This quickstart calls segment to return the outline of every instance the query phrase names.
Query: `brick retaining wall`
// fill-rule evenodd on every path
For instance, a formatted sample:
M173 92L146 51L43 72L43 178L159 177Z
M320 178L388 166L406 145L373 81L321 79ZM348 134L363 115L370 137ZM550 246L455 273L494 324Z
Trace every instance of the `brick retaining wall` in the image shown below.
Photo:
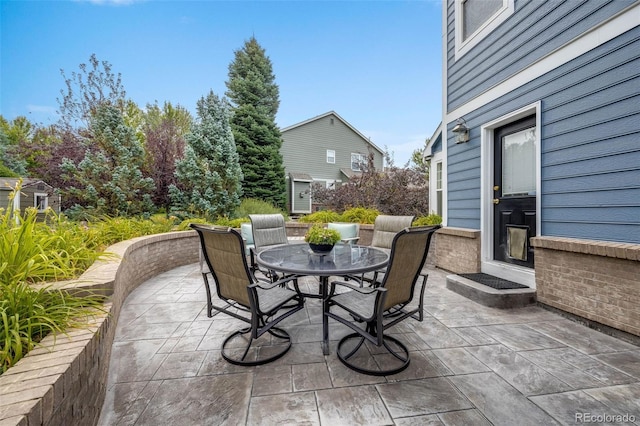
M553 237L536 237L531 239L536 258L535 267L537 298L539 302L597 323L640 336L640 245Z
M436 244L435 247L435 265L440 268L456 273L476 273L481 271L481 248L480 231L459 228L445 227L437 231L435 235Z
M61 283L56 283L56 287L70 289L93 288L111 294L110 300L105 306L105 312L97 315L86 328L68 331L68 335L49 336L43 339L41 346L31 351L0 377L0 426L65 425L93 425L97 423L105 397L110 355L118 317L122 304L131 291L151 277L179 266L197 262L199 243L195 231L184 231L136 238L110 246L107 251L116 255L106 260L97 262L77 280Z

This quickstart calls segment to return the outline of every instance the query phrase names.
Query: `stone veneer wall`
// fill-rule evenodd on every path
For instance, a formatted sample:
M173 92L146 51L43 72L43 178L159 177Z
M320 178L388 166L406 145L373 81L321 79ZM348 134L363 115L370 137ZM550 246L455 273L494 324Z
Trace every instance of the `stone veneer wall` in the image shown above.
M0 377L0 426L17 425L22 426L45 425L92 425L97 423L105 396L110 355L118 317L122 304L131 291L143 282L156 275L179 266L198 262L199 242L195 231L184 231L136 238L110 246L107 251L114 254L110 259L97 262L77 280L55 285L69 290L88 288L105 292L111 295L104 312L97 315L86 328L68 331L68 335L49 336L43 339L41 346L31 351Z
M445 227L437 231L435 235L435 265L442 269L456 273L476 273L481 271L481 248L480 231L459 228Z
M530 240L535 250L535 268L537 295L538 301L544 304L595 322L635 335L640 337L640 245L553 237L535 237Z

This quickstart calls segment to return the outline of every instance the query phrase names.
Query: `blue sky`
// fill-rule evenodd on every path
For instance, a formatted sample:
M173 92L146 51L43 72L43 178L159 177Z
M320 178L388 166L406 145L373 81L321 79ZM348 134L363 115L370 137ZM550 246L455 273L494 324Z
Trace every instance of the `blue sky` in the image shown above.
M110 62L114 72L121 73L126 95L141 107L154 102L179 104L194 113L197 100L212 90L220 96L224 95L229 65L238 50L253 34L271 59L280 91L280 106L276 123L283 128L333 110L377 145L392 152L396 165L403 166L413 150L423 147L425 138L430 137L441 119L441 0L341 1L144 1L127 0L109 1L0 1L0 112L8 121L22 114L35 123L49 124L57 120L58 99L64 86L61 68L68 76L95 53L98 59Z

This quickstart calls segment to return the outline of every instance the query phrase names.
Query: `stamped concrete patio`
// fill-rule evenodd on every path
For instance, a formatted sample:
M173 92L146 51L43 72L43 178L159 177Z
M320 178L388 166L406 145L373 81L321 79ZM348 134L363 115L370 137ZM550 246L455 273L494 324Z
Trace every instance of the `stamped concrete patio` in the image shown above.
M119 318L109 372L109 383L100 425L272 425L293 424L350 425L502 425L606 423L640 424L640 347L609 336L536 306L505 311L480 305L446 289L444 271L431 269L425 300L426 319L421 323L409 319L397 327L399 338L410 345L412 360L407 371L388 377L363 376L345 368L335 357L335 342L347 331L331 322L332 353L324 357L321 350L321 302L307 299L306 308L280 324L291 333L294 344L287 355L274 363L250 368L229 365L220 356L221 341L240 323L222 314L209 319L205 312L205 293L197 264L171 270L144 283L129 296ZM316 285L315 278L307 277L301 281L310 288Z

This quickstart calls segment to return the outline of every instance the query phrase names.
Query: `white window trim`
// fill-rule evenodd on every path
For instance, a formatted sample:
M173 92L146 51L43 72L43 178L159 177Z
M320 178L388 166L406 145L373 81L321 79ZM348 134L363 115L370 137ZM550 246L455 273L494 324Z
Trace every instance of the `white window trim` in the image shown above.
M33 204L34 207L38 207L37 201L38 197L44 197L45 202L43 203L45 204L43 209L38 209L38 212L42 212L45 211L48 206L48 194L46 193L34 193Z
M481 272L496 276L523 284L535 290L535 271L531 269L493 260L493 233L494 229L493 212L493 188L494 130L522 118L536 114L536 168L536 236L541 235L541 113L541 101L529 105L498 118L481 126L481 235L488 237L481 239Z
M362 167L355 169L353 167L354 162L353 161L353 156L358 156L359 158L359 162L362 163L366 163L366 159L367 159L365 154L357 153L351 153L350 163L350 167L352 171L362 171Z
M326 162L330 164L335 164L336 154L335 150L326 149ZM330 161L331 158L334 161ZM330 157L330 153L332 154Z
M454 9L455 7L455 59L458 60L460 58L475 46L489 34L492 32L510 16L514 13L515 9L514 0L503 0L503 6L477 30L465 40L463 38L463 4L465 0L455 0Z

